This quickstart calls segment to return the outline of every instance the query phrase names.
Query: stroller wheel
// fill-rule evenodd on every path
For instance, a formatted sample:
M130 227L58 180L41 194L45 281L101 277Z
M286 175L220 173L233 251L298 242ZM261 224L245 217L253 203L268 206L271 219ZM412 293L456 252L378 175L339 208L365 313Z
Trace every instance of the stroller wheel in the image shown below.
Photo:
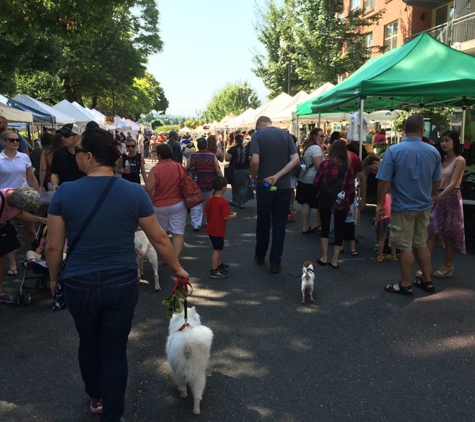
M26 292L26 296L25 298L26 300L25 305L28 306L31 304L32 299L31 295L29 291Z
M14 304L15 306L19 306L23 298L23 295L20 294L20 291L17 291L16 295L15 293Z

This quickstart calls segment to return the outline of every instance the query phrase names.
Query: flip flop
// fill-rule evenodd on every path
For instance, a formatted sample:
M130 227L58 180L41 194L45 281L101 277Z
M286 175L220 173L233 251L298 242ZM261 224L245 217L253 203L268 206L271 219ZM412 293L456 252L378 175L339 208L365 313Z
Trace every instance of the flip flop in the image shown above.
M10 269L7 271L7 275L11 276L15 276L18 275L18 272L16 268L14 269Z
M331 268L335 269L339 269L340 267L339 265L335 265L330 261L329 260L328 264Z
M320 266L327 266L328 264L328 262L325 262L320 259L318 259L317 262Z

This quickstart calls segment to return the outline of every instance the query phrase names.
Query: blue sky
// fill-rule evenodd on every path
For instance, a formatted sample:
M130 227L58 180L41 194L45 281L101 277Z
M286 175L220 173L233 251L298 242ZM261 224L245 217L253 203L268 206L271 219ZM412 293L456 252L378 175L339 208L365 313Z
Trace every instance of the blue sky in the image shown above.
M160 15L160 34L164 44L163 52L149 57L148 70L161 84L169 101L168 113L196 117L196 110L204 110L215 93L225 87L227 83L238 83L245 80L257 91L260 101L265 104L268 92L261 80L251 73L253 52L257 50L265 54L264 48L258 41L254 26L256 19L255 0L157 0ZM263 4L265 0L257 0L257 4Z

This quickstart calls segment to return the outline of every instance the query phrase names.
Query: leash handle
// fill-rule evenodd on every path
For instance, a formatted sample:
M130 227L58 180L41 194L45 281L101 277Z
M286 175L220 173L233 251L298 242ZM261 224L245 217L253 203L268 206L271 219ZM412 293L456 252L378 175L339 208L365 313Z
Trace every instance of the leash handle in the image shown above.
M183 294L184 292L185 296L190 296L193 292L193 288L191 284L189 283L189 279L182 277L178 277L176 281L172 290L172 294L175 294L178 288L179 289L180 287L180 283L183 290Z

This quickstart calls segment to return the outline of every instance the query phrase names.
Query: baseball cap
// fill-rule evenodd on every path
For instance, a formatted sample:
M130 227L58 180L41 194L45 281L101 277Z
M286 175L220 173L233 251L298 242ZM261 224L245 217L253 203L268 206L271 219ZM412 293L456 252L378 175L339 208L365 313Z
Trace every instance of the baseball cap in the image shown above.
M80 135L81 133L79 127L75 124L71 123L65 125L56 132L58 132L65 136L70 135Z
M86 130L96 129L100 127L99 126L97 122L93 121L89 121L86 126Z

